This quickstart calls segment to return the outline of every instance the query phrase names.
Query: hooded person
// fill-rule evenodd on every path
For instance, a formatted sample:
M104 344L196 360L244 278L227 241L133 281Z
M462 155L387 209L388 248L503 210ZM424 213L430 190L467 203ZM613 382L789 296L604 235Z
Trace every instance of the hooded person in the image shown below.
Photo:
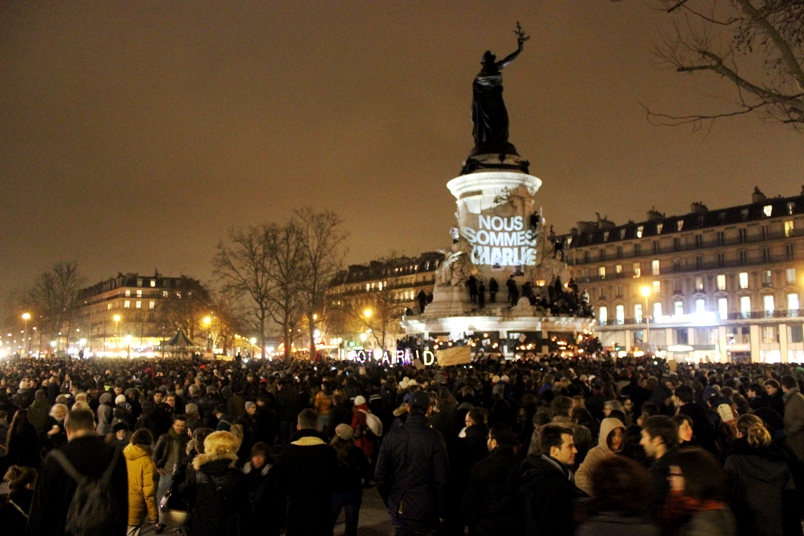
M133 529L139 528L146 518L155 526L158 521L158 516L156 492L158 479L156 465L151 458L151 446L154 438L148 429L139 429L131 437L131 442L123 450L123 455L126 460L128 479L128 524L129 534L134 533Z
M40 389L35 392L34 402L28 407L28 419L34 427L41 441L41 439L45 436L51 404L47 399L44 390Z
M98 435L104 437L113 432L113 410L112 405L113 395L109 392L105 392L99 397L100 404L96 413L97 423L97 429Z
M619 453L622 449L624 445L624 441L625 425L619 419L613 418L604 418L601 423L598 445L589 450L586 457L579 467L575 475L575 485L587 494L592 496L592 486L591 473L594 467L599 461L607 456Z
M195 471L185 480L175 486L179 497L190 505L190 518L186 527L188 536L237 536L240 530L239 519L243 509L248 502L247 489L241 485L244 476L234 465L238 458L236 453L241 443L231 432L218 431L210 434L204 439L204 452L195 456L192 462Z

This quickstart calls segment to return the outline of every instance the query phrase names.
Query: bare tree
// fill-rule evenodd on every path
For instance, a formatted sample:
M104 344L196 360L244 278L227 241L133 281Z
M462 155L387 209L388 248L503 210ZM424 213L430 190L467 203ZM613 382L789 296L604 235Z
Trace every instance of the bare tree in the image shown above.
M363 327L368 329L377 346L384 350L389 344L389 339L393 339L399 331L399 321L405 309L398 302L395 292L385 284L381 289L366 294L358 299L344 297L341 301L341 305L337 307L353 320Z
M67 334L65 346L69 345L69 335L72 329L72 324L74 317L78 292L85 283L85 278L81 276L76 262L58 261L50 269L40 274L28 294L27 303L35 312L41 323L41 329L52 338L62 332Z
M158 313L161 321L166 328L170 328L170 334L177 329L182 329L191 340L195 339L202 328L202 318L210 312L210 294L206 287L196 280L182 275L176 285L170 289L167 297L159 301Z
M343 220L337 213L330 211L317 213L309 206L294 211L294 220L301 242L301 252L305 268L304 272L305 278L300 282L304 301L303 305L309 337L310 356L313 357L315 352L315 332L317 323L322 322L325 309L323 305L325 292L341 267L347 251L343 244L349 234L342 229Z
M272 268L272 257L266 238L269 227L262 225L243 229L230 229L226 243L220 240L213 261L214 273L222 284L224 292L230 292L239 298L245 298L246 318L259 329L261 345L261 357L265 357L266 322L269 318L270 299L269 295L272 290L272 279L270 275Z
M291 348L296 335L295 331L304 312L303 289L302 283L307 277L307 267L304 261L301 234L296 222L292 219L283 225L272 224L265 226L264 240L269 262L268 274L269 290L266 296L266 313L282 331L285 359L291 358Z
M654 112L645 107L650 120L659 124L669 125L692 124L697 128L723 118L757 113L766 119L789 125L799 132L804 131L804 0L657 0L658 6L673 17L671 30L663 34L655 44L655 51L659 59L682 73L710 73L726 81L730 87L730 95L723 101L727 104L720 110L692 115L674 115Z

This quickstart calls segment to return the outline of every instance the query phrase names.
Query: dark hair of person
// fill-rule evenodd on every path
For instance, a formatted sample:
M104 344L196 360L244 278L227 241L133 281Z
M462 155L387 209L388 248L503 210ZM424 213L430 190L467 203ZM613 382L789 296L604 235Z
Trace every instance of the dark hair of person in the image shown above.
M37 471L33 468L15 465L12 465L5 474L3 479L9 483L9 491L16 491L24 489L28 485L34 486L37 476Z
M488 438L496 440L499 446L514 447L517 441L515 433L511 425L504 422L500 422L491 427Z
M329 445L332 446L337 454L339 460L343 462L347 462L349 452L355 444L354 438L346 440L341 438L337 435L335 435Z
M626 420L626 416L624 411L618 410L612 410L608 416L608 418L614 418L618 419L625 424Z
M441 387L438 394L439 403L439 407L445 407L449 405L454 405L458 403L456 399L449 389Z
M85 409L75 409L67 413L64 422L65 428L73 432L78 431L95 431L95 420L94 415L91 410Z
M657 437L661 437L664 444L668 449L672 448L678 445L678 426L672 418L664 415L655 415L644 420L643 425L643 429L647 432L651 439Z
M614 512L622 514L628 517L636 517L643 514L652 492L652 484L650 473L637 462L626 457L617 455L604 457L593 466L590 474L593 500L592 506L596 512Z
M318 416L315 410L308 408L306 408L299 413L297 420L300 429L316 429Z
M481 408L474 408L467 412L467 416L472 420L475 425L483 425L487 424L487 413L485 409Z
M679 451L672 463L680 468L684 479L684 495L702 501L712 500L721 501L724 496L724 474L717 459L711 453L699 448L691 448Z
M272 448L268 443L260 441L254 444L251 449L250 453L250 457L260 455L264 457L267 463L274 464L275 462L275 457L274 452Z
M187 419L186 415L180 414L178 414L173 416L172 422L180 421L185 422L187 421Z
M572 399L566 396L556 396L553 400L551 404L552 416L565 416L569 417L573 407Z
M770 386L769 385L776 389L780 389L780 383L775 380L768 380L764 382L765 387L766 386Z
M214 408L214 412L218 414L222 414L226 413L226 407L224 404L218 403L220 404L216 404Z
M207 436L208 436L216 430L206 427L198 427L193 433L192 438L195 442L195 448L197 452L203 454L204 452L204 442Z
M746 393L748 391L752 391L758 395L760 397L763 392L762 386L758 383L752 383L748 385Z
M551 447L561 448L563 441L562 435L567 434L573 437L573 429L556 424L547 424L540 428L540 450L544 455L549 455Z
M323 380L321 384L324 397L325 396L329 396L333 395L330 383L328 380Z
M641 408L641 416L646 418L662 414L658 404L651 402L645 402Z
M694 427L692 419L688 415L679 413L671 418L676 424L677 430L685 421L692 427Z
M772 441L771 435L766 428L762 420L756 416L751 414L742 415L737 421L736 427L751 447L758 448L766 447L770 445Z
M784 387L788 389L797 388L799 387L797 380L793 376L789 375L785 375L780 379L780 383L782 387Z
M687 404L692 402L694 398L694 394L692 388L686 385L679 385L675 391L675 395L682 403Z
M130 443L142 446L149 446L153 444L153 436L149 429L144 428L140 428L133 433L130 439Z

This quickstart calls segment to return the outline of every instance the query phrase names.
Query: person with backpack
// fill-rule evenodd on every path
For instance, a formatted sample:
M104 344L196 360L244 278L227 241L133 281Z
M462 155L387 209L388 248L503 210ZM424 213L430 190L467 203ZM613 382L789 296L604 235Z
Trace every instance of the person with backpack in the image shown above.
M127 530L128 512L128 490L126 460L118 449L105 443L103 438L97 436L94 415L91 410L77 409L68 413L65 422L68 443L50 452L42 463L36 484L26 530L26 536L57 536L61 535L82 536L124 536Z

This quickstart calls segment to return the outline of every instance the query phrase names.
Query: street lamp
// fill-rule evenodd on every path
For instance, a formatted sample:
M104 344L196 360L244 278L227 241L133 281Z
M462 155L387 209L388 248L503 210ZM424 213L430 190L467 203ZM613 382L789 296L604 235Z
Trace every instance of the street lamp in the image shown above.
M648 286L643 286L640 290L641 295L645 298L645 311L643 315L645 319L646 325L646 331L644 343L646 354L648 348L650 331L649 316L648 312L649 306L649 298L651 294L651 288Z
M210 331L212 319L208 316L204 317L203 322L206 328L207 332L207 350L211 350L211 342Z
M28 337L28 327L27 329L29 319L32 318L30 314L26 312L22 316L24 323L25 328L24 329L25 340L28 340L28 348L26 352L25 350L26 358L30 353L30 340ZM24 345L23 348L24 350Z
M254 346L255 347L257 340L255 337L253 337L249 339L249 343L250 342L252 347L251 350L252 358L254 358L255 350Z
M119 324L121 319L121 315L115 315L114 314L113 319L116 324L116 345L118 348L120 344Z

